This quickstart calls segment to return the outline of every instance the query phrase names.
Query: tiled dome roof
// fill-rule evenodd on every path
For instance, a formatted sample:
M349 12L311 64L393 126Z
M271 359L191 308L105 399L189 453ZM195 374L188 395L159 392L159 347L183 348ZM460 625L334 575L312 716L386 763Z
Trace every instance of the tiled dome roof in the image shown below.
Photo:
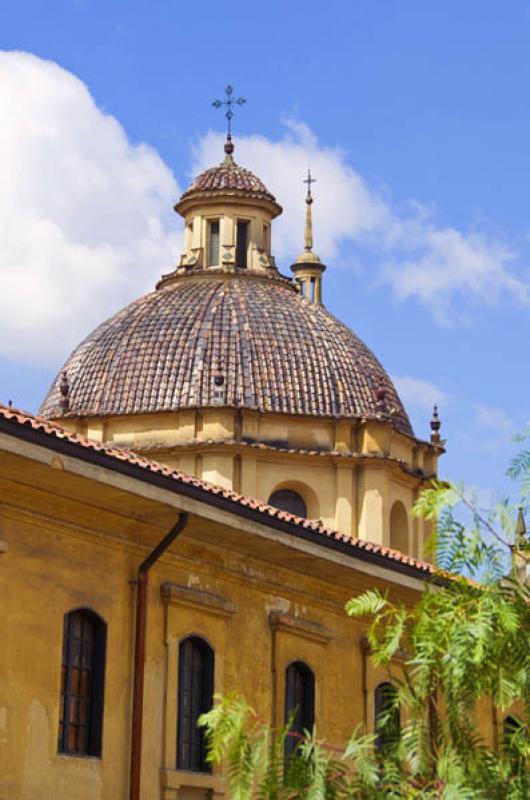
M69 415L110 415L158 412L217 405L299 415L359 417L389 413L394 427L407 434L413 434L410 422L393 385L374 355L353 332L320 306L305 302L287 283L265 278L237 275L224 277L184 278L140 298L102 324L75 349L54 382L41 408L42 416L60 417L60 374L66 369L69 386Z
M280 212L281 210L274 196L257 176L249 170L240 166L234 162L230 154L222 163L205 171L198 175L190 186L182 196L179 203L197 196L214 195L229 193L266 200L278 206Z

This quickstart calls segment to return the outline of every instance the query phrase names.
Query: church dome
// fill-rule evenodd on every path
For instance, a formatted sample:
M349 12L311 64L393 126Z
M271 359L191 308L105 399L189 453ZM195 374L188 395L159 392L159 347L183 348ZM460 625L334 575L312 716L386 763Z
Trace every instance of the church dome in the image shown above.
M235 273L231 274L182 276L130 304L101 325L76 348L57 377L40 409L45 417L62 417L60 382L64 372L68 383L68 417L142 414L221 406L293 415L385 418L400 432L413 436L410 422L390 378L369 348L350 330L319 304L312 304L298 294L287 280L277 277Z

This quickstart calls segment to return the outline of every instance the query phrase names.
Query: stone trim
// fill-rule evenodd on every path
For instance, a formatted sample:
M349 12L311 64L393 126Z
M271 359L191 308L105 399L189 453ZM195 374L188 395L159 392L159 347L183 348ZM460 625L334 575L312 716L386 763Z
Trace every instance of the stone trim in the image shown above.
M327 644L333 636L333 632L329 629L319 623L306 619L287 614L283 614L279 612L271 612L269 615L269 623L272 629L289 633L303 637L323 644Z
M175 603L202 610L207 610L212 613L222 616L230 616L236 612L237 608L234 603L220 595L182 585L171 583L164 583L161 587L161 595L166 603Z
M162 800L177 800L181 788L204 789L210 791L213 799L215 800L226 797L224 779L219 775L181 770L162 769L160 775L162 794Z

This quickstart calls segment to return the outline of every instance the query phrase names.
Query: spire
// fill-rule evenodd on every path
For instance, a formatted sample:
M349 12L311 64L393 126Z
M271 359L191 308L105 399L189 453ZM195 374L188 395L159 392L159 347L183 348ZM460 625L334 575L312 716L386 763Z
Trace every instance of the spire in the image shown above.
M308 167L308 176L303 182L307 184L306 205L306 214L304 238L304 252L300 254L291 268L295 277L295 283L303 297L311 303L322 303L322 275L326 268L317 254L313 252L312 204L313 198L311 190L311 184L317 181L311 175L310 169Z
M311 190L311 183L316 182L316 179L312 178L310 168L308 168L308 177L303 181L308 184L306 199L306 221L305 230L304 247L307 252L311 252L313 247L312 216L312 212L311 208L313 201Z

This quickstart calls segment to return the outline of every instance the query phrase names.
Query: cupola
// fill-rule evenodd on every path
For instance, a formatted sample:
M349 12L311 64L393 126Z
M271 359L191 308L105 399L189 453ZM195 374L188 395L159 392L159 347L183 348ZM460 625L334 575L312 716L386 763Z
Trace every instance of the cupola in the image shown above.
M310 186L315 180L308 169L308 177L303 181L308 184L306 199L306 214L304 251L298 257L291 267L296 285L302 296L311 304L322 304L322 276L326 268L317 254L313 252L312 211L313 199Z
M185 220L185 248L178 265L178 271L201 270L243 271L250 270L265 272L277 269L271 251L271 221L282 212L282 208L260 179L249 170L238 165L234 159L234 145L229 132L224 148L226 157L219 165L209 169L199 175L177 203L175 209Z

